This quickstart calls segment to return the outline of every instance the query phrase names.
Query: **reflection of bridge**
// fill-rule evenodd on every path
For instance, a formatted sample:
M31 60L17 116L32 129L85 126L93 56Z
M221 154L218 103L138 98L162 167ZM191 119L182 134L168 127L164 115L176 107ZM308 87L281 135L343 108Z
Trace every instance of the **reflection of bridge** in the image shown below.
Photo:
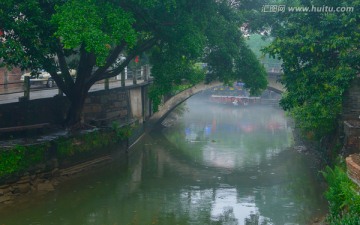
M159 107L159 111L152 115L148 123L148 127L150 128L157 123L161 122L174 108L192 96L207 89L222 85L222 82L213 82L209 84L199 84L192 87L182 92L181 92L167 100L163 105ZM275 71L273 72L268 72L268 89L277 93L282 93L285 89L279 81L280 76L282 71Z
M150 194L154 187L153 179L156 175L156 182L160 182L163 190L163 198L168 197L172 200L166 202L166 207L171 207L176 204L174 208L193 210L200 213L197 207L199 197L198 193L211 193L207 196L201 195L201 199L208 202L200 206L202 213L206 212L214 216L222 215L225 211L218 213L212 211L216 206L222 209L231 208L241 210L239 206L246 202L246 208L256 209L261 215L272 219L275 224L284 224L292 215L296 215L308 206L308 201L298 200L289 204L290 200L297 200L299 196L307 196L312 197L316 194L309 184L304 187L298 175L309 174L308 168L299 172L298 162L300 157L294 157L294 151L282 151L274 157L262 160L259 164L241 168L230 169L225 167L212 167L198 161L197 156L193 157L183 154L181 147L189 149L185 142L180 141L176 144L161 134L161 131L154 134L146 135L142 143L155 143L136 145L132 151L140 153L132 158L131 169L131 180L119 183L119 188L124 188L124 183L129 184L132 193L138 195L142 187L149 187ZM286 217L276 216L284 212L286 207ZM157 165L150 168L150 160ZM241 223L240 217L233 217ZM230 198L237 201L226 201ZM248 203L250 198L253 203ZM248 213L244 209L243 214ZM165 191L170 189L171 192Z
M212 181L220 176L229 184L233 186L252 187L261 186L264 182L268 185L277 185L285 182L287 179L290 173L288 166L295 164L290 162L297 159L290 157L294 154L290 151L282 151L276 155L276 157L265 159L258 164L242 169L230 169L226 167L218 167L206 165L199 163L194 164L193 160L197 160L185 155L181 155L181 148L170 141L162 134L157 133L145 136L147 143L157 143L151 146L145 146L144 148L151 152L154 148L157 150L152 153L157 155L156 156L158 167L157 167L159 175L164 173L163 168L169 166L183 176L188 178L192 182L201 180L204 188ZM176 157L170 152L178 152ZM270 165L274 165L271 170L268 169ZM177 149L173 151L169 151L169 149ZM252 179L255 175L258 179ZM276 172L276 176L273 175L275 170ZM184 148L189 147L185 145ZM262 172L258 173L260 169ZM242 182L238 183L240 179Z

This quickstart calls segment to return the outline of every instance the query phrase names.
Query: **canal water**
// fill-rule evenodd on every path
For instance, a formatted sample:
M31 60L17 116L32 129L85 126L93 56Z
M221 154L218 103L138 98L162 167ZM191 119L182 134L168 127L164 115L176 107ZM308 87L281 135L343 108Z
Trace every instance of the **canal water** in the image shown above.
M312 157L294 150L292 127L288 124L283 111L272 107L249 106L242 108L205 103L201 97L192 97L179 107L163 122L164 126L153 131L144 137L132 147L130 153L104 166L95 169L66 181L57 186L56 190L50 193L27 196L14 204L0 208L0 225L149 225L153 224L172 225L236 225L308 225L317 217L323 215L326 206Z

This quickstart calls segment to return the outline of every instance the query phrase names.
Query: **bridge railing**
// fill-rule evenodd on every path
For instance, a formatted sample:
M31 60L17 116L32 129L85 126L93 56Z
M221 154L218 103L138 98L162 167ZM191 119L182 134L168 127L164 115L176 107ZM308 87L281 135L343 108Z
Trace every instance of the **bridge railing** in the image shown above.
M32 83L20 80L21 74L15 74L5 73L2 82L0 80L0 104L25 100L32 99L48 97L52 95L53 96L57 94L62 94L56 85L49 87L47 86L46 82L39 82L31 84ZM126 86L135 84L148 80L151 76L150 69L150 65L144 65L137 68L126 69L123 73L116 76L108 79L102 80L93 85L90 91L94 91L113 88Z
M274 73L282 73L282 68L280 63L262 63L265 68L267 72Z

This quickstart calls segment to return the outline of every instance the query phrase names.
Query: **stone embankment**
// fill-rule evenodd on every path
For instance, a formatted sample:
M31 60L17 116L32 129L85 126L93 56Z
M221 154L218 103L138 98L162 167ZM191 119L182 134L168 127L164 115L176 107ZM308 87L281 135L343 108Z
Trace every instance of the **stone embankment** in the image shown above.
M93 160L78 164L74 166L67 168L63 169L55 168L49 172L41 173L30 175L26 175L22 177L15 182L10 182L9 184L1 185L0 188L0 204L10 204L19 196L36 192L47 192L54 191L56 186L60 182L68 177L89 169L100 164L103 164L113 159L110 155L102 157Z
M360 186L360 154L356 152L358 152L360 148L360 121L352 120L347 120L349 121L344 121L344 125L345 141L344 146L348 153L354 153L350 155L346 158L347 171L349 176L354 182Z

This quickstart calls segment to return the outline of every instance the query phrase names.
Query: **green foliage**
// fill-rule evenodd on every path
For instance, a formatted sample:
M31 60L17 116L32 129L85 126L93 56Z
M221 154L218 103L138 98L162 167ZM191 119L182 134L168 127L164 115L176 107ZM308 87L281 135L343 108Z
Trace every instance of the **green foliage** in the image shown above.
M36 0L23 1L17 0L5 0L0 2L0 19L1 29L4 33L0 46L0 54L4 64L9 67L14 66L18 66L23 69L32 68L39 68L47 55L53 54L54 38L51 36L54 29L48 21L50 18L51 14L41 9L41 3Z
M116 6L107 1L84 0L71 0L62 5L55 8L56 12L53 16L51 22L58 27L57 31L55 33L56 36L61 39L65 49L74 49L79 47L83 44L88 52L94 53L97 57L97 65L104 65L105 61L109 54L112 45L118 45L124 40L130 47L134 45L136 41L136 33L132 25L136 21L131 14Z
M15 147L14 149L8 150L3 150L1 151L0 162L1 162L0 167L0 177L4 176L5 175L11 174L20 170L21 169L20 164L21 161L24 157L24 148L19 146L20 147Z
M0 149L0 177L11 176L9 175L18 174L23 172L30 167L44 161L46 152L50 144L46 143L46 144L35 145L31 146L18 146L18 145L8 149Z
M48 160L49 149L52 148L56 150L55 154L50 157L56 157L62 160L70 160L73 158L92 156L101 152L100 151L108 151L107 147L120 142L131 135L131 129L129 125L124 127L114 127L113 130L108 130L96 131L78 135L73 137L63 137L51 142L46 142L41 144L37 144L25 146L19 146L19 145L9 148L4 148L0 149L0 178L16 175L23 173L39 164L44 163Z
M243 18L242 11L235 11L228 8L224 2L219 5L219 16L209 18L209 27L207 27L206 33L208 40L208 49L205 57L209 72L208 77L221 80L226 84L231 84L232 82L241 80L247 84L253 94L255 94L266 88L267 83L266 79L267 75L264 69L255 55L246 44L242 34L239 29L244 23Z
M153 106L155 111L157 110L159 105L160 105L162 96L169 94L173 95L187 89L204 80L205 76L205 70L201 69L194 64L183 59L183 64L176 68L176 63L172 64L170 59L168 62L158 66L153 67L153 73L159 69L159 72L155 79L161 79L161 81L154 83L150 88L149 95L153 102ZM189 68L188 64L194 65Z
M192 0L116 0L112 1L100 0L71 0L67 1L59 0L46 1L34 0L1 0L0 5L0 22L3 35L0 46L0 53L3 63L9 66L19 66L24 69L31 69L42 68L49 72L59 87L70 101L70 105L66 125L71 126L80 122L81 111L88 91L97 81L116 76L136 57L145 53L149 55L152 66L152 74L154 81L150 96L154 99L155 108L160 102L161 96L171 93L179 85L200 83L204 78L204 72L196 70L194 66L195 62L203 62L208 64L208 78L221 80L227 83L242 79L246 80L254 94L265 87L264 74L256 57L252 56L245 44L239 27L244 23L243 17L237 7L236 1ZM77 77L74 82L68 71L69 67L75 68L77 72ZM117 61L121 55L127 58L121 62ZM255 1L245 0L244 5Z
M57 156L61 159L83 154L87 155L94 153L101 148L108 147L109 145L117 143L119 140L114 134L113 132L103 132L96 131L83 134L79 135L75 137L69 138L62 138L56 141Z
M246 88L250 89L250 94L256 96L256 95L260 95L263 90L267 87L267 73L265 69L261 64L260 66L254 53L253 53L247 46L242 48L241 55L237 60L237 70L238 76L240 76L242 81L246 84Z
M282 84L286 87L287 91L280 103L283 108L292 112L301 128L306 132L314 132L318 138L332 131L335 126L335 121L341 112L341 108L343 95L348 87L350 82L360 71L357 63L360 59L359 50L358 52L360 38L358 31L358 21L360 17L358 13L279 13L277 15L276 22L272 30L272 35L275 36L273 43L264 50L274 57L280 58L283 62L283 70L284 74L281 80ZM358 7L360 4L359 0L342 1L341 6L345 6ZM325 4L315 0L306 2L302 2L303 6L321 5ZM334 1L329 1L327 6L340 6L338 2Z
M346 173L343 168L337 166L333 169L327 167L324 172L322 172L328 184L328 189L325 194L326 197L329 202L329 213L328 220L331 225L355 225L360 224L360 202L359 187L351 181Z
M266 88L267 83L265 71L254 54L245 43L245 41L239 28L244 22L239 11L235 8L230 6L228 1L217 1L205 0L201 1L192 1L194 6L189 13L185 4L179 1L174 9L168 13L177 13L180 8L185 8L179 14L178 18L173 18L173 23L180 24L177 30L172 29L172 33L166 33L166 39L151 51L152 76L154 77L154 84L150 92L150 96L154 102L155 110L161 102L161 96L175 92L178 88L176 86L184 84L195 84L204 80L205 76L204 71L200 70L196 70L196 62L206 63L207 67L206 76L208 82L212 80L220 80L227 84L237 81L242 80L247 84L253 94L257 94L262 90Z
M352 213L346 213L345 215L339 216L331 216L331 214L328 218L329 225L360 225L360 218L358 213L354 213L350 212Z
M115 133L117 139L120 140L124 140L130 137L132 133L132 127L130 125L122 126L117 122L113 122L112 125L112 129Z
M280 60L272 58L267 54L263 54L262 49L269 46L272 42L273 38L258 34L254 33L256 34L251 34L246 40L246 42L251 50L253 51L256 56L264 65L265 69L269 70L275 67L276 65L276 68L280 68L282 62Z

